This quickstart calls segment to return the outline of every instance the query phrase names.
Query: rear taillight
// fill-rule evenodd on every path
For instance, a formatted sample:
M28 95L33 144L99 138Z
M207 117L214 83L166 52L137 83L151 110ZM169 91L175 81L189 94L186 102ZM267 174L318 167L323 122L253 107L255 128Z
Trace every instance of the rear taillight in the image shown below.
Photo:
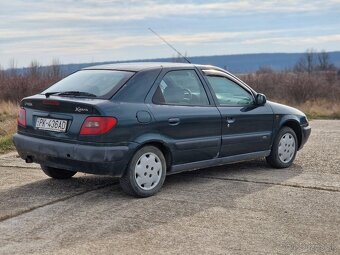
M117 125L117 119L113 117L87 117L84 122L81 128L80 133L82 135L99 135L104 134L108 132Z
M17 121L18 125L23 126L21 127L26 127L26 110L24 108L20 108L19 111Z

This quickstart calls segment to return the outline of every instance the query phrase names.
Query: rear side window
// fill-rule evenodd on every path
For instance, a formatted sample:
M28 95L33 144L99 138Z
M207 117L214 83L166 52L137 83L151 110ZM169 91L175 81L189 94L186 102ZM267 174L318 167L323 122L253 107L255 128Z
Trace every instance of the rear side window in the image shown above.
M90 93L95 95L98 97L102 97L107 98L113 95L113 93L131 77L135 73L125 71L103 70L83 70L72 74L58 82L53 85L46 90L42 92L43 94L57 92L76 91Z
M209 105L209 101L206 93L200 80L198 76L194 70L178 70L168 72L163 78L157 89L153 98L153 102L157 104L183 105L195 105L200 106Z
M248 105L253 104L253 98L251 94L246 90L242 87L236 83L232 81L227 78L219 76L206 76L213 90L220 105L232 106L243 105Z

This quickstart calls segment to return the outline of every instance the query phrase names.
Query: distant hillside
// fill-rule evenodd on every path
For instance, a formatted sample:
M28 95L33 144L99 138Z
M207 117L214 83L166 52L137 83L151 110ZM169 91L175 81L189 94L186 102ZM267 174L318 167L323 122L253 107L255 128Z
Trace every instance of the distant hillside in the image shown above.
M190 61L197 64L209 64L224 68L231 72L238 73L247 73L254 72L261 67L269 67L275 70L282 70L292 68L298 60L305 53L260 53L258 54L247 54L229 55L207 56L203 56L189 57ZM74 64L70 64L62 65L61 69L64 74L70 73L85 67L96 65L113 63L126 62L173 62L175 58L161 58L157 59L146 59L142 60L120 61L100 62L92 63ZM330 60L334 65L340 68L340 52L329 52ZM20 69L24 71L26 69Z

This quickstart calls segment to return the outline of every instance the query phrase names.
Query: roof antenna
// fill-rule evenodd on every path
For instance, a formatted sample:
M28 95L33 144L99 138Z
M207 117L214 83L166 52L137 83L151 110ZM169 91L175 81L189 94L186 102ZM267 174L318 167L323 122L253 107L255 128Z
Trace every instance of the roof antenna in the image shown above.
M172 49L180 56L186 61L190 64L192 63L188 60L188 58L184 56L175 48L162 37L152 29L151 28L147 28L160 39L165 43Z

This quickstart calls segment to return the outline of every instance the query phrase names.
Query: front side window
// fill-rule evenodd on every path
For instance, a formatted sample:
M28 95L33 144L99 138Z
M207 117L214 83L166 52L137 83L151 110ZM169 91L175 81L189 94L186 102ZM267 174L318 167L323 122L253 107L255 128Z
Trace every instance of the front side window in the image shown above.
M232 81L225 77L219 76L206 76L213 90L220 105L230 105L234 106L241 105L249 105L253 104L253 98L251 94L246 90L236 83Z
M121 85L127 81L134 73L125 71L103 70L83 70L74 73L61 80L42 92L43 94L47 93L51 93L73 91L77 91L85 93L93 94L97 97L104 97Z
M198 76L194 70L179 70L177 71L171 71L166 74L163 78L157 89L153 98L153 102L157 104L188 105L195 105L200 106L209 105L209 101L206 93L200 80Z

